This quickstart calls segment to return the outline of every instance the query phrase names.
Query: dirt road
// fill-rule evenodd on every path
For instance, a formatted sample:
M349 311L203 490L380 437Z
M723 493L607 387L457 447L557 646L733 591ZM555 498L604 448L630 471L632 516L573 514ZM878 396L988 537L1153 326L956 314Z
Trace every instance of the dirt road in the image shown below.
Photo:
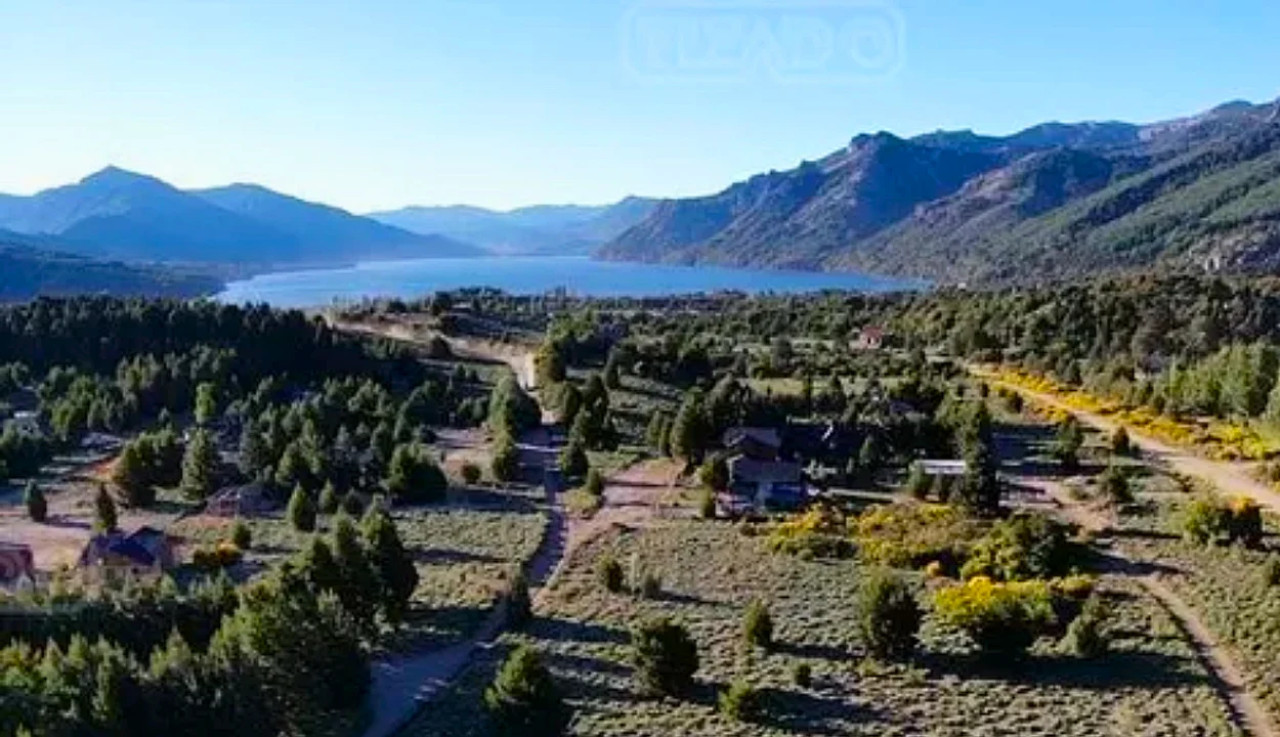
M1201 479L1222 495L1250 497L1272 512L1280 513L1280 494L1269 486L1251 476L1248 466L1239 462L1217 461L1201 457L1186 449L1180 449L1148 436L1126 426L1132 442L1152 460L1184 475ZM1065 402L1051 395L1032 390L983 376L990 384L1015 391L1035 403L1056 408L1073 414L1082 422L1108 434L1114 431L1121 424L1107 417L1068 406Z
M1157 573L1140 573L1144 567L1120 549L1112 547L1107 551L1119 572L1137 580L1149 594L1164 607L1193 645L1202 664L1215 680L1217 689L1226 702L1238 727L1250 737L1280 737L1266 710L1248 689L1243 672L1228 649L1222 646L1195 610L1162 581ZM1105 535L1112 527L1109 517L1078 501L1056 480L1013 475L1009 479L1020 486L1036 490L1052 501L1061 515L1084 529Z

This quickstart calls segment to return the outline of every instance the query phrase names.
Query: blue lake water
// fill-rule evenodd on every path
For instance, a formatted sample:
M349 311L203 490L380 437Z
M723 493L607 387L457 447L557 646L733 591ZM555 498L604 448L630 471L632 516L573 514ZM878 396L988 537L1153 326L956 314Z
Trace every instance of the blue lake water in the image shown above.
M439 290L467 287L491 287L515 294L539 294L563 287L571 294L587 296L654 296L730 290L749 292L801 293L831 289L872 292L923 288L922 282L855 274L743 269L708 266L678 266L598 261L585 257L514 257L471 259L433 259L367 263L348 268L271 273L228 284L218 299L228 302L265 302L278 307L313 307L374 297L416 298Z

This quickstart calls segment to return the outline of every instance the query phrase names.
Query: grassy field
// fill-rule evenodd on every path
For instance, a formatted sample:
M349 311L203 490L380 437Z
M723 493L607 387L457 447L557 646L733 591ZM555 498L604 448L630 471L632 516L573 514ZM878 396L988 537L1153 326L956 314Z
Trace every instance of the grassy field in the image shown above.
M506 647L524 638L542 650L578 715L571 733L591 736L744 735L1017 735L1021 737L1060 735L1235 735L1224 706L1179 630L1161 608L1129 580L1103 579L1101 586L1115 602L1114 652L1101 661L1080 661L1058 652L1054 642L1040 643L1029 661L1004 671L979 664L961 637L928 621L923 633L925 650L913 665L888 667L865 660L855 631L852 605L861 570L853 561L808 561L767 553L760 539L743 536L731 524L683 521L632 532L616 531L584 548L549 593L528 633L504 641ZM626 662L628 629L643 617L658 613L674 615L688 626L701 648L700 691L687 701L645 699L635 688ZM420 737L489 734L479 699L504 650L497 647L483 655L451 692L428 708L405 734ZM664 593L653 601L606 593L594 578L594 560L606 552L661 577ZM768 716L756 725L728 721L715 708L716 694L735 678L747 678L767 695ZM770 602L780 643L771 653L745 651L740 635L743 610L754 597ZM813 668L812 687L794 686L790 673L801 662Z
M395 509L394 517L405 547L414 555L420 579L405 627L383 644L390 649L444 643L467 636L480 624L516 568L537 550L545 528L545 515L535 494L528 492L501 492L478 489L459 493L449 505ZM280 513L247 520L253 536L253 547L245 554L249 572L257 572L304 548L310 536L293 530ZM228 538L232 521L197 517L180 522L175 531L196 543L211 543ZM319 520L319 531L328 532L332 519L322 515Z

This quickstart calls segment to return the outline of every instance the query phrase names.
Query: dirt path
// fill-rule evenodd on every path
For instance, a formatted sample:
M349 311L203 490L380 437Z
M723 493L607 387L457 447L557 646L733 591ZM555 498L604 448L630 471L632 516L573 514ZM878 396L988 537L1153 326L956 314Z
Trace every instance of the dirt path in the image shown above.
M1280 513L1280 494L1266 484L1252 477L1244 464L1233 462L1212 460L1195 455L1192 451L1177 448L1125 426L1133 443L1152 459L1184 475L1199 478L1224 495L1249 497L1273 512ZM1104 433L1111 433L1122 424L1101 415L1071 407L1056 397L983 376L992 384L1015 391L1024 397L1039 404L1056 408L1073 414L1082 422Z
M1107 550L1119 571L1137 580L1144 589L1164 607L1191 642L1202 664L1215 680L1217 689L1225 701L1237 726L1247 735L1254 737L1280 737L1266 710L1248 689L1243 672L1227 648L1222 646L1195 610L1162 581L1157 573L1141 573L1143 566L1121 550L1112 547ZM1039 491L1052 501L1062 516L1092 532L1106 534L1113 527L1107 516L1076 501L1060 483L1050 480L1026 477L1011 477L1016 484Z

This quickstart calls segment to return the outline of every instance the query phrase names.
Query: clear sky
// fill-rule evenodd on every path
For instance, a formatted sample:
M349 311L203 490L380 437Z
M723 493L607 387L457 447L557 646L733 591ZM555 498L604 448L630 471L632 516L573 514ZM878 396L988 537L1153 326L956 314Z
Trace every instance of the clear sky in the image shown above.
M904 135L949 127L1003 134L1044 120L1121 119L1140 122L1188 114L1237 97L1261 101L1280 96L1280 4L1274 0L1073 0L1069 3L1025 0L642 0L298 0L0 0L0 192L25 193L74 180L111 163L189 187L248 181L358 211L418 204L468 203L501 208L543 202L605 203L629 194L676 196L715 191L743 176L821 156L860 132L887 130ZM883 31L859 41L863 56L841 55L846 28Z

